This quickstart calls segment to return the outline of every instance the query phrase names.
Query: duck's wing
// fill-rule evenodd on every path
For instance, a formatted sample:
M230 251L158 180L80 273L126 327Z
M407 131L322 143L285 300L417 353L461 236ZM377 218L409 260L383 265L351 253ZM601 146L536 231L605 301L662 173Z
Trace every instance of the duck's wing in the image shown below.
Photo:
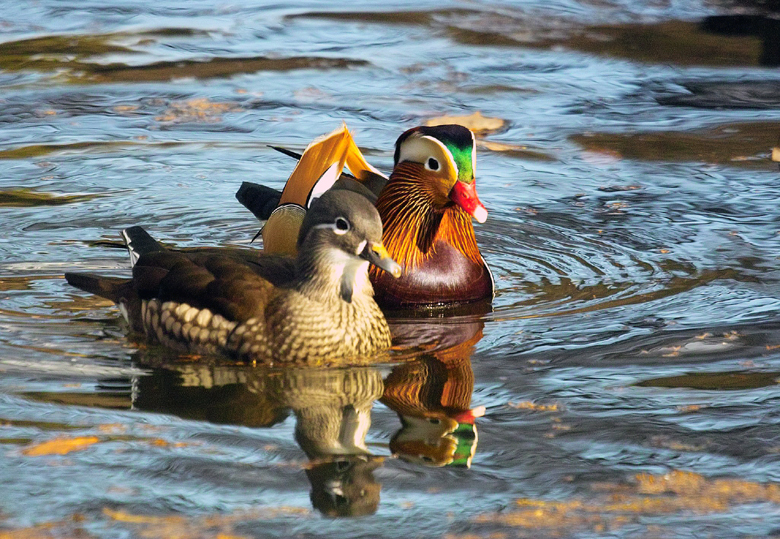
M279 204L293 203L308 208L312 201L334 185L345 167L351 171L354 179L359 182L369 182L369 186L374 186L377 177L387 179L375 168L369 164L356 144L345 124L337 129L314 140L304 151L286 184L280 198Z
M389 178L368 164L359 149L352 142L348 151L350 155L347 160L346 165L350 170L356 170L357 177L344 171L332 188L342 188L355 191L365 196L374 203L387 182ZM237 200L260 220L267 221L274 209L279 205L282 195L282 191L260 184L244 181L235 195ZM281 147L269 146L273 149L297 160L301 160L302 154Z
M345 125L317 139L307 147L281 193L277 190L249 182L244 182L236 195L237 199L260 219L267 221L262 231L265 253L296 255L297 236L305 213L312 201L331 188L344 189L359 192L374 202L378 193L387 181L386 177L368 163L356 145ZM344 167L348 168L354 176L342 174ZM294 152L278 149L289 155L298 156Z
M140 299L186 304L199 310L206 309L231 321L240 322L262 314L275 289L274 283L262 276L263 271L270 276L277 269L271 265L266 267L228 256L195 254L168 251L151 253L141 257L133 268L133 279L134 287ZM290 281L289 276L277 274L276 278L281 282Z
M243 321L261 313L277 286L282 286L294 279L294 261L282 257L262 256L247 250L203 250L188 252L167 250L140 227L133 227L122 232L133 262L132 279L109 277L78 273L65 273L68 284L115 302L132 327L140 332L144 330L142 307L144 301L172 302L210 311L232 321Z

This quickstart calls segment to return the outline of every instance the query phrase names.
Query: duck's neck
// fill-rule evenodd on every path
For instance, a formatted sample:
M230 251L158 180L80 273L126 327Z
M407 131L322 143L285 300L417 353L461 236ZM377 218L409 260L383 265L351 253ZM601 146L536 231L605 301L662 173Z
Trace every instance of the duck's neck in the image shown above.
M476 241L470 215L452 203L442 206L436 203L436 196L420 177L418 169L420 165L408 163L400 163L394 170L387 184L378 198L376 206L383 223L383 243L394 260L406 268L415 268L431 258L435 255L435 244L440 241L449 244L475 263L481 263L481 257Z
M311 250L302 250L296 262L296 272L297 276L295 288L304 295L318 302L340 304L344 302L352 303L354 299L369 298L373 296L373 289L368 279L368 262L352 257L340 250L328 248L315 249Z

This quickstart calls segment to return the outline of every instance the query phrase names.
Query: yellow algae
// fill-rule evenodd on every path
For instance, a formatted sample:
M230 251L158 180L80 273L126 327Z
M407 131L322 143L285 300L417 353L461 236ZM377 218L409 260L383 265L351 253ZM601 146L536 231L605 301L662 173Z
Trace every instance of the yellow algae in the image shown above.
M108 508L103 508L103 514L112 520L131 526L135 536L148 538L187 539L195 537L220 537L225 539L245 537L236 535L233 528L235 524L251 521L269 519L285 516L299 516L311 514L309 510L299 507L281 507L258 508L226 514L220 514L192 517L177 515L141 515Z
M102 424L98 426L98 430L105 433L116 434L123 433L127 431L127 426L123 424L116 423L112 424Z
M445 115L429 119L425 123L426 126L435 126L447 124L460 124L472 130L478 135L482 135L499 130L506 126L507 121L500 118L483 116L480 111L477 111L469 115Z
M509 402L508 405L513 408L547 412L552 411L560 411L560 407L557 403L551 404L540 404L529 401L516 402L518 403Z
M70 517L70 520L63 520L43 523L28 527L13 529L6 529L0 530L0 539L48 539L55 538L65 539L70 537L84 539L88 539L93 536L89 534L81 527L80 523L86 520L84 515L76 513Z
M139 105L117 105L113 107L114 112L121 114L127 114L135 112L139 109Z
M44 442L29 446L22 450L22 453L27 456L64 455L74 451L78 451L86 448L100 441L98 437L92 436L80 437L68 438L60 437Z
M657 475L643 473L635 476L630 484L616 484L602 483L594 485L592 495L584 499L577 498L563 501L549 501L525 498L515 500L516 509L505 513L488 514L476 516L473 522L485 524L500 524L512 527L542 529L549 535L569 536L585 530L598 531L618 528L628 523L635 522L640 516L676 513L709 514L720 513L730 510L733 506L744 503L767 502L780 505L780 484L764 484L736 479L711 479L689 471L673 470L667 474Z
M693 412L697 412L703 408L705 407L700 404L690 404L683 406L679 406L677 407L677 411L686 414Z
M500 532L493 532L487 535L467 534L445 534L442 539L505 539L509 536L507 534Z
M185 101L172 102L169 107L162 115L155 118L157 121L174 123L189 122L217 122L221 121L221 114L228 112L239 112L242 110L236 103L223 103L210 101L208 98L198 98Z
M658 435L651 438L651 443L655 446L674 450L675 451L681 451L696 452L705 450L708 446L708 444L694 444L686 443L671 439L665 436Z
M114 520L121 522L140 524L180 523L183 523L187 520L182 516L156 516L136 515L119 510L104 508L102 513Z

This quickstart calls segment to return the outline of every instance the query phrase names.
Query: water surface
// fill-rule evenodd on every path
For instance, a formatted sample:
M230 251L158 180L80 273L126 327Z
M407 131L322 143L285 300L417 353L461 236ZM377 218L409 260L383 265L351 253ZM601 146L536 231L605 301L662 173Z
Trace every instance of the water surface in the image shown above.
M400 537L764 537L780 530L780 327L778 167L769 157L780 138L780 52L773 4L689 1L395 2L290 3L157 0L116 3L42 0L5 6L0 22L0 329L0 527L12 537L84 536L107 537ZM426 317L393 313L397 361L373 367L333 369L268 369L179 356L128 339L113 305L65 286L62 274L75 269L121 276L129 270L125 252L110 247L123 227L141 224L168 244L248 246L258 223L233 197L245 179L280 187L294 165L267 144L299 149L345 120L373 165L389 170L395 138L406 129L441 116L477 113L496 121L479 133L477 188L491 215L475 233L497 279L497 296L489 313Z

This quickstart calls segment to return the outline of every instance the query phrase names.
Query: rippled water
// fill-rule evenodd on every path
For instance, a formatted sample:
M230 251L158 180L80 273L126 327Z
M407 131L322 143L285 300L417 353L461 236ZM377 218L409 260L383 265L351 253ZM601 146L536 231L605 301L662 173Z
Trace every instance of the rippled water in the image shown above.
M0 528L12 537L84 536L107 537L330 537L764 537L780 530L780 307L778 170L769 153L780 141L780 49L777 2L654 1L408 2L373 3L158 1L107 2L43 0L5 5L0 20L0 419ZM491 312L427 318L394 313L398 363L353 369L271 370L181 358L127 339L115 307L66 286L61 273L77 269L121 275L129 266L125 252L110 247L123 227L141 224L166 243L247 246L258 224L233 196L244 179L281 187L293 164L267 144L299 149L345 120L372 163L389 170L394 140L403 130L442 115L466 115L477 111L504 124L480 134L477 182L490 219L476 228L478 241L497 278L497 296Z

